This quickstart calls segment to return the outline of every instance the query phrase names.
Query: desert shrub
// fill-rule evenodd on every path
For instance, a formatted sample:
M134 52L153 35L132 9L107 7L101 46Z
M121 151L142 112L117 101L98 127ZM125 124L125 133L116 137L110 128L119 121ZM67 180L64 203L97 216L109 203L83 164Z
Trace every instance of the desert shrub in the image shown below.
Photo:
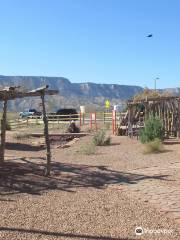
M157 138L153 140L154 141L149 142L144 145L144 152L145 154L152 153L158 153L163 151L164 150L163 147L162 141L159 139Z
M145 126L140 132L140 141L143 143L151 142L157 138L161 140L163 139L164 133L162 121L158 118L156 117L152 117L152 116L147 120L145 122Z
M95 146L101 146L110 145L111 141L111 138L106 136L106 131L103 129L102 129L98 131L94 136L92 140L92 142L93 142Z
M90 143L81 145L79 151L81 154L87 155L91 155L95 154L96 150L96 146L91 142Z

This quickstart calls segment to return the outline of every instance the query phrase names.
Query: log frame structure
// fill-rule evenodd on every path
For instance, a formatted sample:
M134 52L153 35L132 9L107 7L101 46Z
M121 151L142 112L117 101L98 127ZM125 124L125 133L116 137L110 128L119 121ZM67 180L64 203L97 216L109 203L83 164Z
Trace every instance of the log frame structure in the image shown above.
M14 100L19 98L32 97L41 97L43 110L44 133L45 141L46 142L47 156L46 175L50 175L51 166L51 151L49 137L48 125L48 121L46 116L45 99L45 95L54 95L58 94L58 90L49 90L48 87L50 86L46 85L39 88L35 89L31 91L25 92L18 90L20 89L19 85L18 87L5 87L4 89L0 90L0 101L3 101L3 113L1 123L1 134L0 155L0 164L3 164L4 162L5 151L6 135L7 112L7 105L9 100Z
M167 137L171 136L180 138L180 97L172 96L165 97L161 96L163 97L147 97L143 99L136 101L130 100L127 102L128 110L128 128L133 126L134 122L138 123L137 122L138 111L137 109L138 105L143 105L144 107L144 120L148 119L150 115L151 116L154 116L159 117L162 121L165 132L165 137Z

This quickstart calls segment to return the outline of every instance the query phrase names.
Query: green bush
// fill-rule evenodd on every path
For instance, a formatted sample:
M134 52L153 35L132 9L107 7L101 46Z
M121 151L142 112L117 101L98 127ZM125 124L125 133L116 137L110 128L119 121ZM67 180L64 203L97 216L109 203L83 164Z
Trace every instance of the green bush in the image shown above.
M145 126L140 132L140 141L143 143L147 143L153 141L157 138L161 140L163 139L164 133L162 121L158 118L156 117L152 117L152 116L147 120L145 122Z
M111 141L111 138L110 137L106 137L106 131L103 129L102 129L98 131L94 136L92 140L92 142L93 142L95 146L101 146L110 145Z
M83 145L80 146L80 148L79 152L85 155L91 155L95 154L96 150L95 146L91 141L90 143Z
M152 153L158 153L163 151L164 149L163 150L163 145L161 141L161 140L156 138L156 139L152 141L145 144L144 147L145 145L144 152L145 154Z

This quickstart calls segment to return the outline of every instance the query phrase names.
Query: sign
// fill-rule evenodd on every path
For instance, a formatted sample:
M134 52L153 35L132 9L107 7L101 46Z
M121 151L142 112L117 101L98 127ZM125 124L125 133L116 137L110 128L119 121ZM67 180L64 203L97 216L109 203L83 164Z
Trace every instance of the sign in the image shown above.
M105 104L106 109L109 109L110 107L110 102L111 101L107 100L106 99Z

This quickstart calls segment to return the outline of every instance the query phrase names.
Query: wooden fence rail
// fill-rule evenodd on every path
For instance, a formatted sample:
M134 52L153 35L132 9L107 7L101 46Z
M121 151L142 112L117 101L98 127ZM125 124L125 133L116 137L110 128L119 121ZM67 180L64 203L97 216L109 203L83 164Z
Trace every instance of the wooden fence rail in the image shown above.
M73 120L79 125L81 126L85 124L90 124L91 118L91 113L89 113L83 114L79 113L77 114L65 115L47 114L47 117L49 124L64 124L69 122L69 123ZM31 117L24 118L20 118L12 120L9 120L8 122L12 130L16 130L16 129L28 126L35 125L39 125L43 124L43 120L42 116L29 116ZM96 115L96 121L99 123L104 123L102 124L108 123L112 123L112 112L97 112ZM117 121L122 118L125 114L123 113L116 113L116 117Z

